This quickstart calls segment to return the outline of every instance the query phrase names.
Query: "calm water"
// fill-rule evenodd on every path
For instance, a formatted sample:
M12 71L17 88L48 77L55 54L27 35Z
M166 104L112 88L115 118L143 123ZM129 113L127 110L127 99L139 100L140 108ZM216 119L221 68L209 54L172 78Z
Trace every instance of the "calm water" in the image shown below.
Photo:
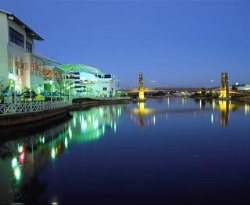
M16 140L2 142L0 146L0 204L9 204L15 202L22 202L26 204L88 204L92 203L109 204L168 204L250 204L250 105L229 103L216 101L205 102L179 98L163 98L161 99L148 99L145 104L132 104L95 107L87 110L72 112L72 119L46 130L31 134L21 133L21 137Z

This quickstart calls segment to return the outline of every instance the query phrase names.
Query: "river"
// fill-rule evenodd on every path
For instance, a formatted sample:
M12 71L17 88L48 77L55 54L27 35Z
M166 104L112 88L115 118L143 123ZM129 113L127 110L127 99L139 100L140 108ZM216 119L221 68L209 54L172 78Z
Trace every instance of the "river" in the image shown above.
M172 98L147 99L145 103L129 103L131 104L97 106L83 110L71 112L72 118L64 122L45 129L39 129L35 132L24 131L20 132L9 131L12 136L7 140L2 140L0 146L0 204L10 204L16 202L27 204L166 204L250 204L250 106L246 104L218 100L204 101L178 97Z

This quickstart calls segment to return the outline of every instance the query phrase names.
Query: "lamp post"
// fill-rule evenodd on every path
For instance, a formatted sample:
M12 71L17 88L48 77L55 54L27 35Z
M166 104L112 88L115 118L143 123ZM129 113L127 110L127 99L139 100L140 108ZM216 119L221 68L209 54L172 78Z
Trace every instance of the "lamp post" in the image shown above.
M152 87L156 86L155 85L155 82L157 81L153 80L151 81L152 83Z
M51 104L52 102L52 93L53 89L52 91L53 81L50 81L50 88L51 100Z

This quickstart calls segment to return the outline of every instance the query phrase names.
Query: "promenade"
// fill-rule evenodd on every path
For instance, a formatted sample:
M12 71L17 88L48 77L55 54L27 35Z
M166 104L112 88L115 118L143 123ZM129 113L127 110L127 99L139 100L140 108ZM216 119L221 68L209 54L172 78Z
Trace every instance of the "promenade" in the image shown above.
M25 102L10 103L0 104L0 127L13 126L36 122L36 121L40 121L44 122L50 118L55 120L59 118L63 118L69 114L69 108L71 108L72 104L70 101L54 101L48 102L40 101L38 102Z
M86 108L86 107L107 104L129 103L131 101L129 97L120 97L116 98L114 97L112 98L78 98L71 100L48 101L26 102L21 102L0 104L0 128L3 127L19 126L21 125L33 123L38 121L44 124L50 122L65 118L70 115L70 111L78 110Z
M72 100L47 101L28 102L23 102L11 103L0 104L0 128L8 127L17 126L28 124L32 124L38 122L41 124L46 124L60 119L64 119L70 116L70 111L80 110L88 107L101 105L124 104L132 102L130 97L119 97L117 98L76 98ZM246 96L244 97L231 100L250 103L250 96Z

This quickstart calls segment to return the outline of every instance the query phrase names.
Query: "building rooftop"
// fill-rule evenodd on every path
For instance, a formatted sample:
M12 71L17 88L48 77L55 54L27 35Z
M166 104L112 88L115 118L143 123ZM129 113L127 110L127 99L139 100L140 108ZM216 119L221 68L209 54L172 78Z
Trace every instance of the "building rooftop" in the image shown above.
M60 69L66 72L72 71L81 72L85 72L99 75L103 75L106 73L96 68L89 66L81 64L64 64L62 65L56 66Z
M27 34L31 36L32 38L36 40L43 41L44 39L39 35L35 32L23 22L13 14L11 13L0 9L0 12L5 13L9 19L14 21L18 24L22 26L25 30Z

